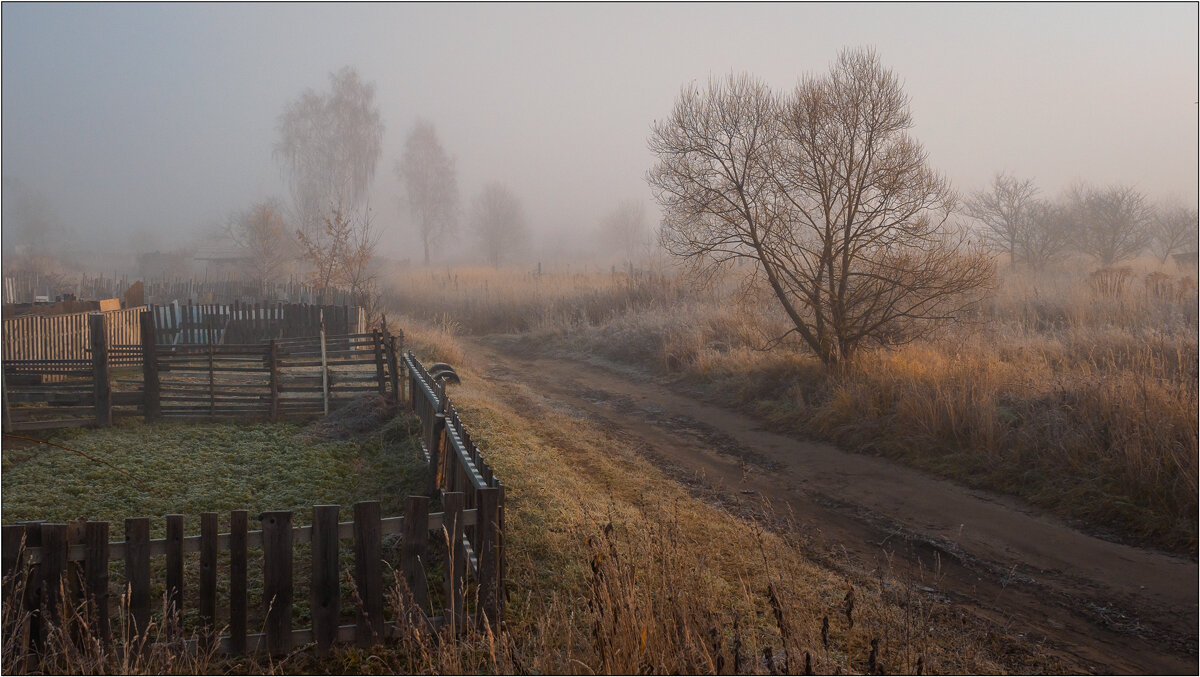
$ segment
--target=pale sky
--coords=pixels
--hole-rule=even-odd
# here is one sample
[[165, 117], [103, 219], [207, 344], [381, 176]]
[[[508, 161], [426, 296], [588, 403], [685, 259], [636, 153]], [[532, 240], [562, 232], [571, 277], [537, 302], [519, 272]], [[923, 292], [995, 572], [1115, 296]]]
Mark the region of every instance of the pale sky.
[[645, 145], [652, 121], [668, 115], [682, 84], [745, 70], [783, 90], [805, 73], [824, 72], [842, 47], [872, 46], [906, 84], [919, 138], [934, 165], [963, 193], [982, 187], [998, 169], [1035, 179], [1048, 196], [1076, 181], [1132, 183], [1153, 199], [1168, 198], [1194, 206], [1197, 200], [1197, 4], [614, 4], [610, 5], [200, 4], [5, 4], [2, 10], [2, 174], [43, 195], [58, 220], [87, 248], [162, 246], [268, 196], [288, 197], [272, 152], [278, 115], [304, 88], [327, 89], [329, 73], [350, 65], [374, 85], [386, 130], [372, 198], [387, 252], [405, 256], [416, 241], [396, 197], [402, 188], [391, 168], [416, 117], [433, 120], [445, 148], [456, 157], [464, 204], [488, 181], [503, 180], [523, 202], [532, 226], [550, 240], [590, 229], [621, 199], [650, 196], [643, 177], [654, 161]]

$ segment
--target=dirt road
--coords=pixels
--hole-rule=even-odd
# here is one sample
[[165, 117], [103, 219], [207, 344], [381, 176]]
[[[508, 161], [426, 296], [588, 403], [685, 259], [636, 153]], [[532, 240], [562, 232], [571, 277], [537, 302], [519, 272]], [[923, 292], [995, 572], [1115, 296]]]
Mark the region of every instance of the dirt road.
[[1197, 673], [1198, 567], [1190, 560], [1110, 542], [1085, 534], [1012, 499], [934, 478], [884, 459], [844, 452], [827, 444], [805, 441], [767, 431], [751, 418], [676, 392], [633, 369], [576, 359], [521, 353], [512, 340], [497, 336], [477, 342], [488, 380], [527, 383], [545, 395], [547, 405], [588, 417], [614, 435], [634, 444], [677, 478], [701, 481], [719, 490], [769, 499], [779, 513], [784, 505], [793, 514], [793, 528], [804, 533], [816, 553], [846, 552], [858, 566], [885, 568], [894, 575], [927, 582], [961, 606], [1004, 626], [1006, 632], [1023, 634], [1078, 665], [1080, 672], [1186, 674]]

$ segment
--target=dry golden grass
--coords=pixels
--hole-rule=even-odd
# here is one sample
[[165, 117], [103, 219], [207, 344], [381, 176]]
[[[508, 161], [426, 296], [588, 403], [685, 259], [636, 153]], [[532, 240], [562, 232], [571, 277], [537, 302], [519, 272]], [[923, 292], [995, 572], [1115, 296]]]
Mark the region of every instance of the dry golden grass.
[[[1194, 555], [1197, 541], [1197, 307], [1194, 275], [1140, 260], [1131, 266], [1119, 295], [1100, 293], [1089, 282], [1088, 267], [1038, 275], [1004, 272], [989, 304], [975, 320], [946, 328], [935, 337], [909, 345], [869, 351], [854, 366], [830, 373], [794, 342], [763, 351], [787, 327], [768, 297], [738, 294], [729, 281], [700, 289], [675, 276], [562, 273], [535, 279], [524, 271], [475, 270], [461, 273], [459, 289], [444, 285], [421, 288], [434, 307], [453, 308], [460, 332], [526, 331], [530, 342], [636, 364], [685, 378], [706, 388], [713, 396], [797, 433], [833, 440], [848, 448], [884, 454], [971, 484], [1007, 492], [1135, 541]], [[462, 280], [488, 280], [487, 310], [474, 293]], [[561, 308], [592, 303], [586, 316], [565, 314]], [[420, 316], [422, 304], [400, 306]], [[412, 271], [405, 279], [430, 274]]]

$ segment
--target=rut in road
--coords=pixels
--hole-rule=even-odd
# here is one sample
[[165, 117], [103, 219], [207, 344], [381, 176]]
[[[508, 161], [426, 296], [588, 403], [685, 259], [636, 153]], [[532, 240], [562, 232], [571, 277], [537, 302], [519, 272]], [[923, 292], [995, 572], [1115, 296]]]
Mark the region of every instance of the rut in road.
[[570, 358], [521, 353], [516, 342], [499, 336], [475, 342], [485, 377], [497, 382], [514, 381], [533, 387], [547, 399], [547, 405], [582, 413], [637, 445], [662, 466], [703, 480], [718, 489], [756, 494], [787, 510], [820, 548], [848, 553], [862, 566], [918, 575], [940, 569], [938, 589], [979, 615], [1007, 626], [1007, 630], [1045, 639], [1046, 648], [1074, 660], [1083, 671], [1195, 673], [1198, 581], [1197, 563], [1178, 557], [1106, 541], [1083, 533], [1007, 497], [965, 488], [880, 458], [845, 452], [827, 444], [805, 441], [766, 431], [751, 418], [673, 391], [637, 371]]

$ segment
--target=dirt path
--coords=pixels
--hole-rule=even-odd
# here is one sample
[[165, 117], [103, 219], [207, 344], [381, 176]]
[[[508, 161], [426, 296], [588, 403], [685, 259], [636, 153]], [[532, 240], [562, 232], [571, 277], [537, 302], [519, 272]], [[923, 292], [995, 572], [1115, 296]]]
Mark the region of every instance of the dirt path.
[[548, 404], [584, 415], [639, 447], [679, 479], [695, 478], [719, 490], [767, 498], [779, 512], [791, 511], [794, 527], [810, 539], [815, 552], [847, 553], [859, 566], [885, 568], [897, 576], [926, 581], [964, 607], [1003, 626], [1006, 632], [1023, 634], [1076, 664], [1082, 672], [1192, 674], [1197, 673], [1198, 567], [1190, 560], [1110, 542], [1085, 534], [1003, 496], [957, 486], [883, 459], [844, 452], [826, 444], [804, 441], [767, 431], [750, 418], [672, 391], [635, 370], [577, 360], [519, 353], [514, 342], [498, 337], [477, 342], [487, 379], [528, 384], [545, 395]]

